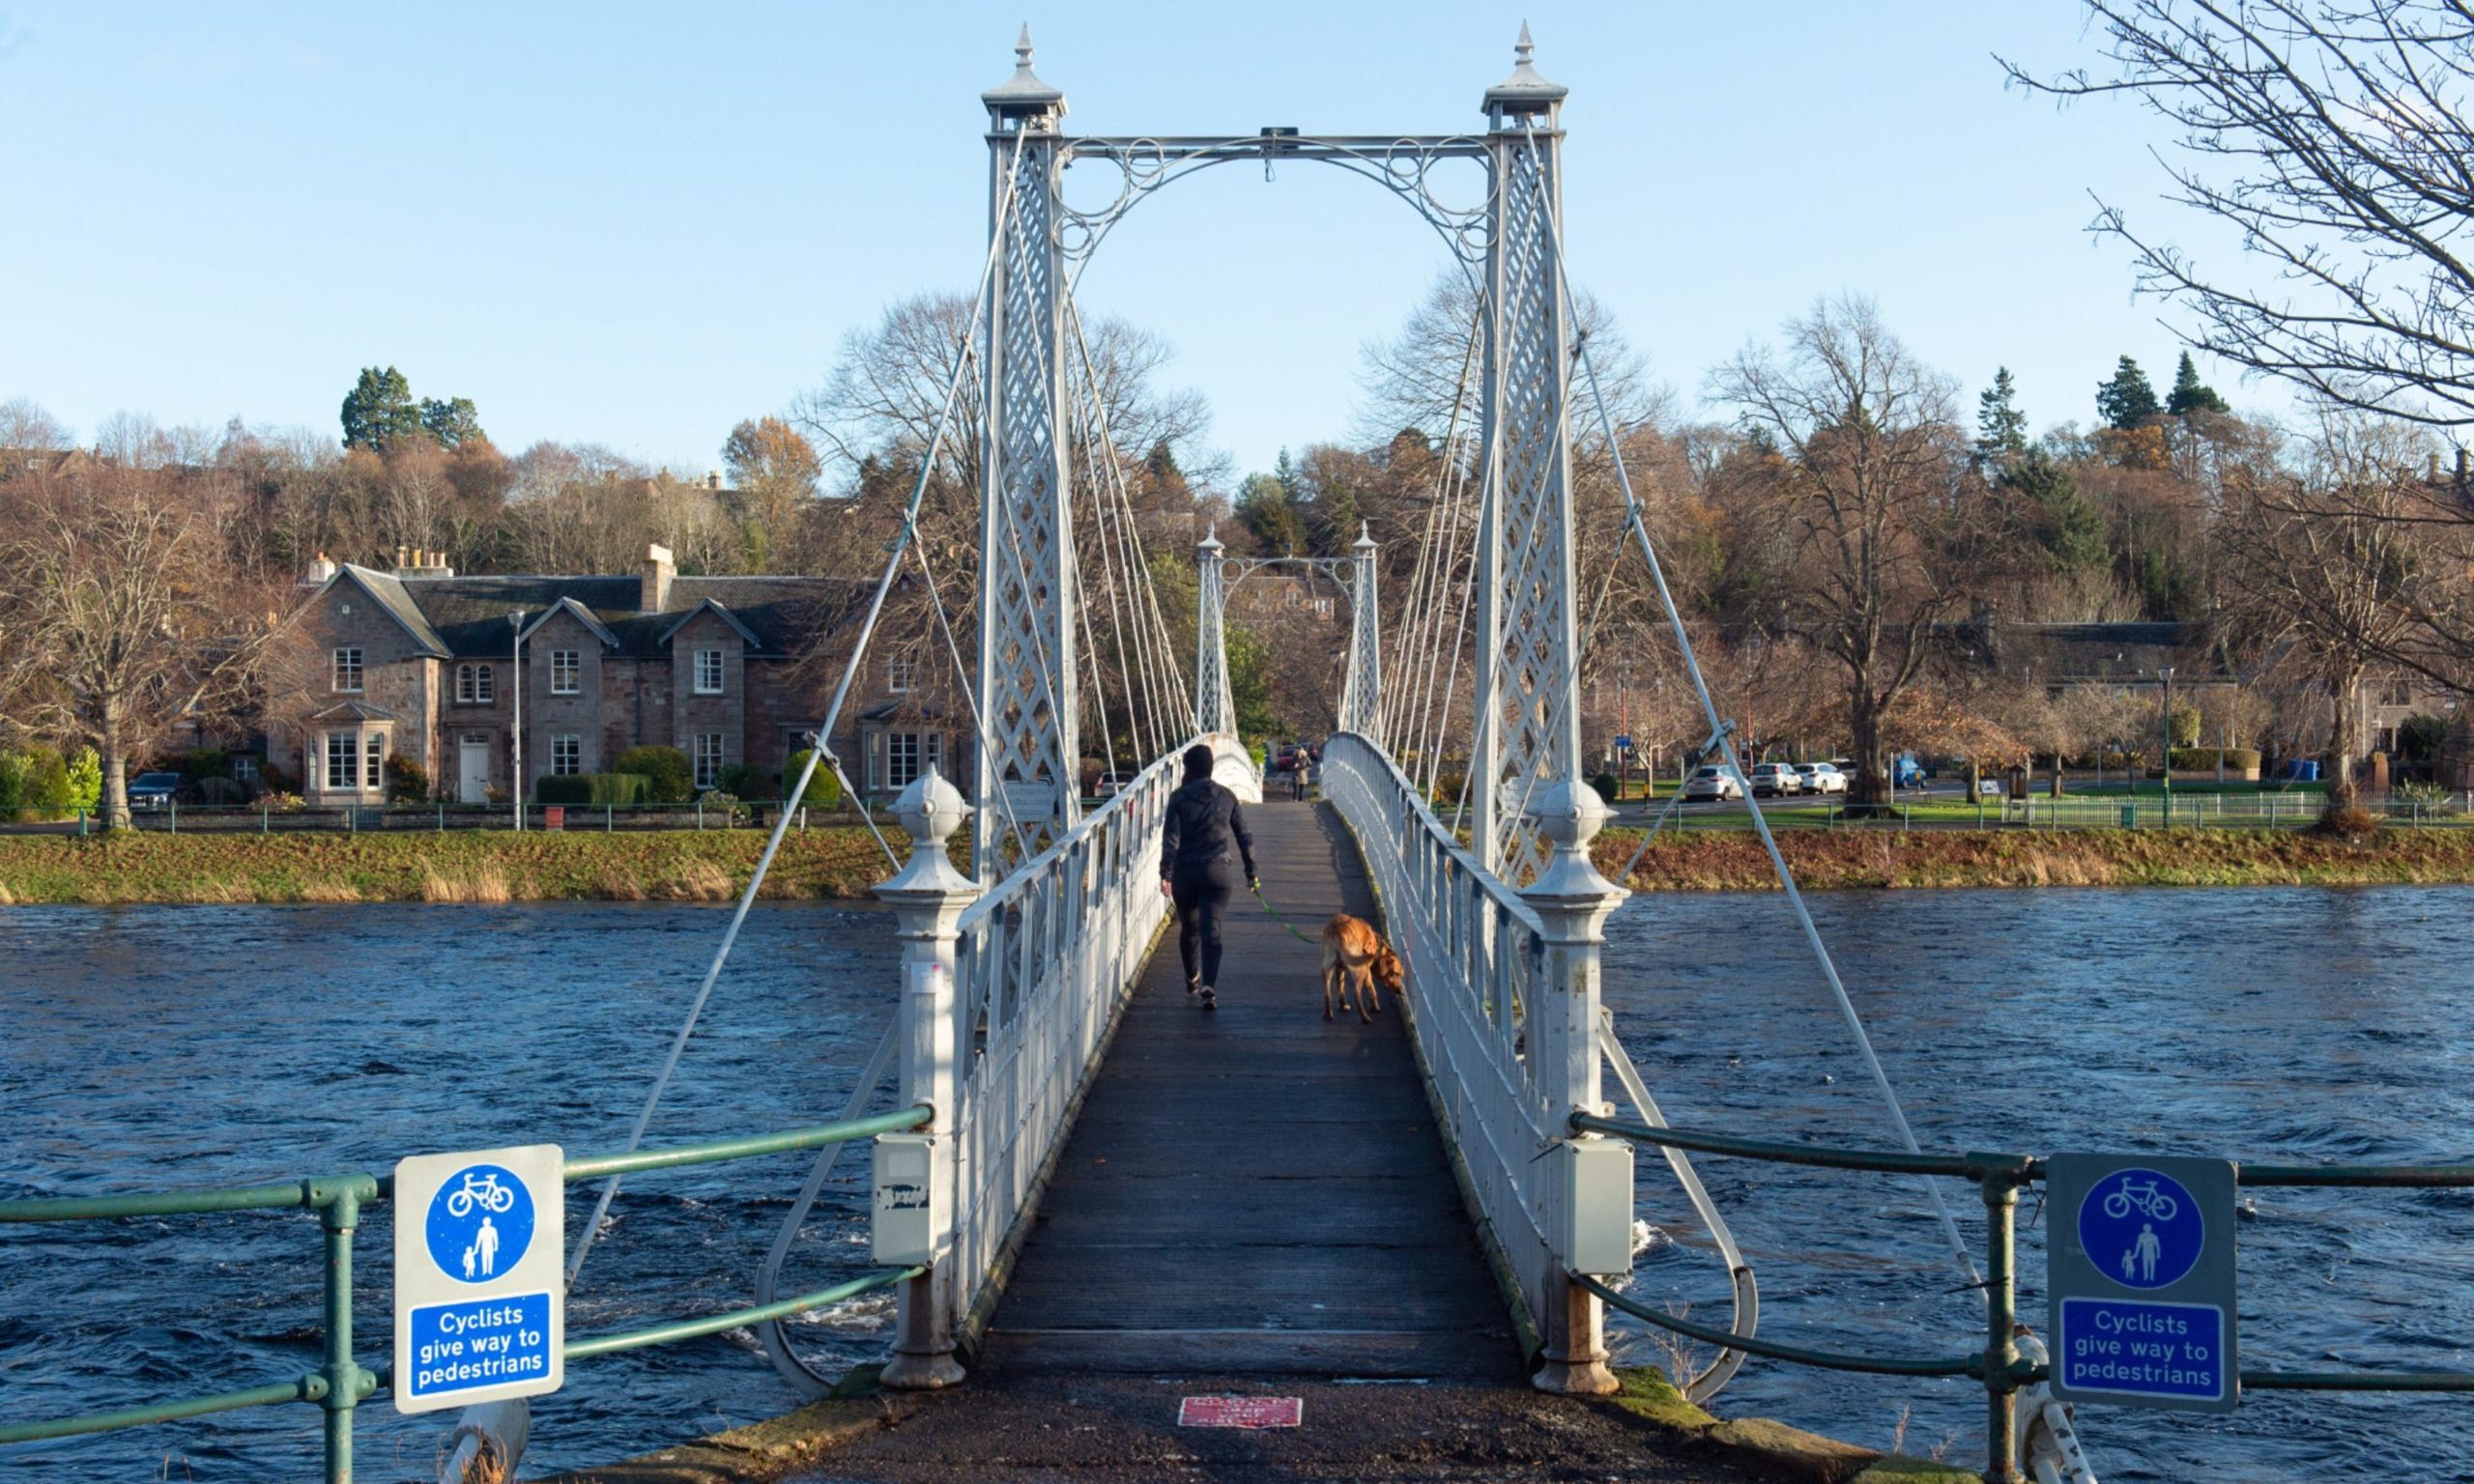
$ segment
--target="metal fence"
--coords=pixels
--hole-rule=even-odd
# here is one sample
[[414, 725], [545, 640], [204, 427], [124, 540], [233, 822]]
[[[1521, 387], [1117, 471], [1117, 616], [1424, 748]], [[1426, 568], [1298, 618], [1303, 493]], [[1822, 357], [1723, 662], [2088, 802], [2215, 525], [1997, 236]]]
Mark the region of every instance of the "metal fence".
[[[241, 834], [321, 833], [436, 833], [481, 830], [517, 830], [518, 811], [511, 805], [457, 805], [439, 802], [395, 805], [281, 806], [269, 802], [237, 806], [204, 806], [171, 802], [160, 808], [132, 809], [129, 828], [146, 832]], [[609, 832], [768, 829], [780, 818], [784, 806], [772, 800], [741, 801], [726, 806], [701, 803], [644, 805], [526, 805], [521, 812], [523, 831]], [[794, 828], [858, 825], [877, 816], [848, 808], [793, 810]], [[42, 827], [47, 833], [92, 834], [101, 831], [100, 820], [84, 813]]]
[[[1763, 815], [1774, 830], [1859, 831], [1934, 829], [2031, 830], [2149, 830], [2165, 828], [2305, 829], [2317, 822], [2325, 806], [2323, 794], [2299, 791], [2176, 791], [2171, 795], [2105, 793], [1939, 799], [1909, 798], [1868, 810], [1854, 809], [1842, 800], [1764, 799]], [[2474, 828], [2474, 801], [2458, 794], [2444, 799], [2366, 799], [2358, 806], [2386, 825], [2403, 828]], [[1749, 811], [1740, 806], [1674, 812], [1661, 829], [1684, 833], [1741, 831], [1751, 829]], [[1625, 815], [1620, 826], [1636, 827], [1638, 817]]]
[[[325, 1477], [331, 1484], [352, 1479], [353, 1426], [357, 1405], [390, 1385], [389, 1368], [362, 1368], [355, 1359], [352, 1286], [354, 1244], [363, 1208], [391, 1198], [391, 1176], [357, 1173], [207, 1191], [0, 1200], [0, 1223], [104, 1220], [246, 1211], [315, 1211], [324, 1235], [324, 1365], [315, 1371], [246, 1387], [131, 1408], [27, 1422], [0, 1422], [0, 1445], [134, 1427], [228, 1411], [289, 1402], [312, 1403], [323, 1409]], [[755, 1136], [614, 1155], [569, 1156], [562, 1177], [568, 1182], [644, 1171], [737, 1160], [845, 1142], [922, 1127], [932, 1116], [926, 1107], [911, 1107], [875, 1117]], [[762, 1305], [618, 1333], [567, 1339], [562, 1356], [574, 1359], [681, 1341], [817, 1309], [917, 1276], [923, 1269], [879, 1270], [822, 1290]]]
[[[1988, 1481], [2019, 1480], [2019, 1392], [2050, 1381], [2051, 1366], [2022, 1354], [2019, 1342], [2015, 1257], [2015, 1217], [2019, 1192], [2045, 1178], [2043, 1158], [2014, 1154], [1925, 1155], [1755, 1140], [1575, 1114], [1572, 1129], [1712, 1156], [1854, 1171], [1963, 1179], [1977, 1184], [1987, 1215], [1984, 1259], [1986, 1324], [1982, 1349], [1949, 1355], [1876, 1355], [1827, 1351], [1765, 1340], [1700, 1324], [1627, 1297], [1591, 1277], [1576, 1275], [1571, 1280], [1617, 1309], [1679, 1335], [1755, 1356], [1833, 1370], [1909, 1377], [1970, 1377], [1983, 1384], [1988, 1402]], [[2474, 1165], [2254, 1165], [2235, 1167], [2240, 1186], [2422, 1188], [2474, 1188]], [[2474, 1392], [2474, 1373], [2239, 1370], [2239, 1385], [2247, 1389], [2430, 1392]]]

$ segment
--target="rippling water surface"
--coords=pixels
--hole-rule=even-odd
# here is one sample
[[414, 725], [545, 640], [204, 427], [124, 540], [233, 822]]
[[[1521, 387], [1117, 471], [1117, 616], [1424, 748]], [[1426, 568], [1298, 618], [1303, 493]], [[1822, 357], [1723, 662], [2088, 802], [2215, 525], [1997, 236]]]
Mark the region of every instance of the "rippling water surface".
[[[547, 1139], [581, 1152], [618, 1145], [725, 921], [716, 909], [612, 904], [495, 908], [393, 906], [0, 911], [0, 1196], [172, 1188], [385, 1166], [404, 1153]], [[2453, 889], [1838, 894], [1813, 902], [1927, 1147], [2182, 1151], [2278, 1160], [2453, 1160], [2467, 1157], [2474, 891]], [[243, 1214], [0, 1230], [0, 1416], [45, 1416], [292, 1377], [318, 1365], [318, 1225], [305, 1213]], [[1672, 1122], [1792, 1138], [1886, 1144], [1877, 1101], [1778, 899], [1672, 896], [1635, 900], [1614, 919], [1606, 997]], [[2265, 1191], [2241, 1234], [2246, 1363], [2474, 1369], [2474, 1200], [2459, 1193]], [[894, 942], [881, 913], [800, 905], [757, 912], [655, 1126], [663, 1143], [766, 1129], [833, 1117], [892, 1005]], [[1921, 1190], [1911, 1182], [1704, 1158], [1699, 1166], [1760, 1273], [1766, 1334], [1809, 1344], [1943, 1354], [1981, 1343]], [[2082, 1424], [2106, 1479], [2474, 1480], [2474, 1404], [2456, 1399], [2259, 1396], [2228, 1419], [2086, 1408]], [[570, 1307], [574, 1334], [738, 1306], [807, 1160], [806, 1156], [632, 1178]], [[576, 1363], [563, 1392], [537, 1404], [532, 1468], [579, 1467], [778, 1412], [798, 1401], [742, 1332]], [[0, 1476], [202, 1479], [315, 1476], [317, 1417], [298, 1404], [0, 1451]], [[1969, 1385], [1828, 1375], [1754, 1360], [1720, 1402], [1885, 1447], [1904, 1421], [1907, 1448], [1981, 1462], [1981, 1392]], [[1726, 1284], [1659, 1164], [1643, 1160], [1642, 1212], [1663, 1234], [1642, 1256], [1635, 1293], [1723, 1316]], [[810, 1224], [791, 1282], [818, 1288], [865, 1269], [864, 1160], [849, 1159]], [[385, 1402], [364, 1409], [359, 1456], [365, 1478], [426, 1477], [445, 1421], [398, 1418]], [[821, 1367], [877, 1357], [888, 1343], [888, 1302], [875, 1298], [796, 1327]], [[387, 1356], [388, 1208], [378, 1207], [358, 1244], [358, 1319], [364, 1364]], [[2022, 1209], [2023, 1311], [2040, 1324], [2044, 1224], [2032, 1202]], [[1662, 1359], [1647, 1336], [1626, 1328], [1616, 1339], [1635, 1361]], [[1943, 1193], [1976, 1239], [1973, 1192], [1951, 1184]]]
[[[2471, 1155], [2474, 890], [2396, 888], [1830, 894], [1811, 903], [1925, 1148], [1948, 1151], [2131, 1150], [2276, 1161], [2465, 1161]], [[1606, 995], [1625, 1042], [1676, 1126], [1839, 1144], [1891, 1145], [1885, 1115], [1782, 900], [1771, 897], [1635, 899], [1612, 922]], [[2254, 1368], [2474, 1370], [2474, 1192], [2268, 1190], [2239, 1230], [2242, 1363]], [[1703, 1157], [1696, 1164], [1757, 1270], [1764, 1335], [1793, 1343], [1882, 1353], [1952, 1354], [1981, 1347], [1980, 1305], [1946, 1291], [1963, 1280], [1916, 1181]], [[2080, 1427], [2102, 1477], [2111, 1480], [2474, 1480], [2474, 1403], [2464, 1398], [2258, 1393], [2229, 1417], [2083, 1407]], [[1721, 1411], [1763, 1413], [1882, 1447], [1903, 1431], [1906, 1448], [1982, 1467], [1982, 1391], [1972, 1384], [1853, 1377], [1754, 1360], [1723, 1395]], [[1642, 1257], [1632, 1291], [1724, 1322], [1727, 1284], [1659, 1160], [1641, 1162], [1642, 1210], [1663, 1235]], [[2046, 1221], [2031, 1195], [2020, 1212], [2021, 1310], [2041, 1332]], [[1942, 1192], [1980, 1252], [1983, 1210], [1971, 1187], [1950, 1181]], [[1632, 1359], [1662, 1359], [1659, 1346], [1632, 1327], [1621, 1339]]]
[[[16, 910], [0, 912], [0, 1196], [224, 1185], [390, 1165], [401, 1154], [551, 1141], [577, 1153], [619, 1148], [727, 920], [713, 908], [586, 904], [500, 908], [396, 906]], [[247, 1213], [0, 1229], [0, 1416], [43, 1417], [285, 1380], [320, 1365], [320, 1227], [307, 1213]], [[651, 1142], [675, 1144], [834, 1119], [894, 1003], [892, 923], [879, 911], [795, 905], [755, 911], [656, 1120]], [[629, 1177], [568, 1307], [571, 1336], [739, 1307], [811, 1156], [798, 1155]], [[783, 1411], [799, 1401], [744, 1330], [574, 1363], [561, 1393], [537, 1401], [527, 1472], [596, 1463]], [[316, 1477], [319, 1423], [313, 1408], [293, 1404], [0, 1451], [0, 1476], [198, 1480]], [[845, 1157], [786, 1276], [785, 1293], [813, 1290], [867, 1270], [864, 1157]], [[404, 1419], [383, 1399], [361, 1408], [356, 1459], [367, 1479], [427, 1478], [454, 1413]], [[871, 1296], [792, 1326], [820, 1369], [877, 1357], [888, 1343], [890, 1297]], [[387, 1363], [391, 1211], [382, 1203], [361, 1230], [356, 1255], [358, 1350], [363, 1364]], [[567, 1202], [570, 1245], [598, 1187], [575, 1185]]]

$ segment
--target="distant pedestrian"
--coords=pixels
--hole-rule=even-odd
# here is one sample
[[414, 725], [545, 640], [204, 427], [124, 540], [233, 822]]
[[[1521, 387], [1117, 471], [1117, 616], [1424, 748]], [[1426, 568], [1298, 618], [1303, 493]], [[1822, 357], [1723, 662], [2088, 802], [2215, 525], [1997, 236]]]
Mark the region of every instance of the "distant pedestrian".
[[1175, 903], [1179, 927], [1179, 947], [1189, 993], [1198, 995], [1202, 1010], [1216, 1010], [1216, 988], [1222, 957], [1222, 917], [1241, 879], [1251, 890], [1259, 887], [1250, 838], [1235, 794], [1211, 779], [1216, 757], [1208, 745], [1196, 744], [1183, 754], [1184, 783], [1170, 797], [1165, 813], [1161, 858], [1162, 891]]

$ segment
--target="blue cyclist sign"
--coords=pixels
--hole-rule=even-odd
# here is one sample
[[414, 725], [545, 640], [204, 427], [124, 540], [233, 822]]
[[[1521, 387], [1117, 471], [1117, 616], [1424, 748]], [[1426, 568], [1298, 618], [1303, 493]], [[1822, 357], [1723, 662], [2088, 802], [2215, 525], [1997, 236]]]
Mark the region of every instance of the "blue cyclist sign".
[[2233, 1169], [2229, 1162], [2154, 1156], [2054, 1156], [2047, 1163], [2048, 1198], [2056, 1218], [2049, 1259], [2055, 1393], [2066, 1400], [2229, 1411], [2236, 1401]]
[[556, 1145], [409, 1157], [396, 1165], [394, 1404], [400, 1412], [413, 1413], [554, 1391], [562, 1384], [563, 1314], [563, 1158]]

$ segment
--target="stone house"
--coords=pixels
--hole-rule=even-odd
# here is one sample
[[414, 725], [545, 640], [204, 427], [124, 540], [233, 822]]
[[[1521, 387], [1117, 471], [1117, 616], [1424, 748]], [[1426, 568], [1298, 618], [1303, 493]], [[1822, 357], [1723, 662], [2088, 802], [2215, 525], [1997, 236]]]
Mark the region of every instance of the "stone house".
[[[301, 779], [303, 797], [315, 804], [375, 803], [384, 799], [388, 757], [417, 761], [438, 796], [468, 805], [506, 799], [520, 760], [529, 798], [542, 776], [610, 771], [618, 755], [636, 745], [671, 745], [689, 759], [698, 787], [718, 786], [729, 769], [753, 768], [772, 786], [787, 759], [823, 720], [873, 585], [840, 577], [680, 577], [668, 549], [654, 545], [636, 576], [458, 576], [435, 554], [403, 553], [394, 571], [323, 561], [313, 565], [267, 676], [265, 704], [270, 764]], [[954, 773], [965, 742], [915, 661], [872, 656], [831, 742], [859, 787], [872, 797], [889, 797], [931, 762]]]

